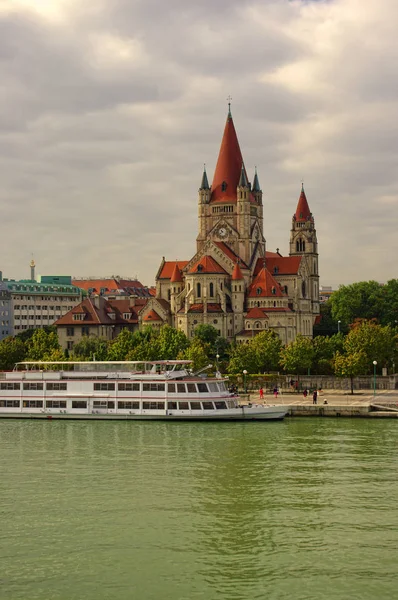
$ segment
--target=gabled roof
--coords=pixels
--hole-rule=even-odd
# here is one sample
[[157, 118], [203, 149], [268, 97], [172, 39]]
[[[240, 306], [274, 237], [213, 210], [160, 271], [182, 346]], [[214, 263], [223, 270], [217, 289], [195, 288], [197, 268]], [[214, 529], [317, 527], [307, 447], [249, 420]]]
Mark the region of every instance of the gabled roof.
[[[216, 303], [207, 303], [207, 312], [216, 313], [224, 313], [224, 312], [220, 304]], [[188, 312], [191, 313], [203, 313], [204, 311], [204, 304], [200, 303], [201, 304], [193, 304], [189, 307]], [[232, 312], [231, 309], [227, 308], [226, 312]], [[178, 312], [184, 312], [184, 309], [182, 309]]]
[[128, 280], [115, 278], [111, 278], [107, 279], [79, 279], [71, 281], [73, 285], [88, 292], [90, 291], [94, 294], [100, 294], [102, 295], [113, 294], [122, 295], [120, 294], [135, 295], [142, 297], [148, 297], [151, 295], [150, 290], [137, 280], [131, 279]]
[[[276, 253], [266, 252], [266, 267], [273, 276], [282, 275], [292, 275], [298, 273], [302, 260], [302, 256], [295, 256], [283, 257]], [[258, 258], [253, 275], [256, 276], [260, 272], [264, 265], [264, 258]]]
[[258, 307], [255, 307], [250, 309], [245, 318], [254, 319], [261, 319], [268, 318], [267, 314], [262, 309]]
[[[139, 305], [131, 306], [129, 299], [118, 300], [109, 300], [103, 297], [99, 297], [95, 300], [98, 301], [98, 307], [92, 299], [87, 298], [76, 307], [69, 311], [54, 323], [57, 326], [73, 326], [77, 327], [91, 325], [118, 325], [138, 323], [138, 313], [148, 301], [141, 298]], [[73, 315], [77, 314], [85, 313], [85, 318], [81, 321], [74, 320]], [[108, 316], [113, 313], [115, 318]], [[128, 315], [127, 320], [123, 315]]]
[[143, 321], [147, 322], [150, 321], [163, 321], [162, 319], [155, 310], [151, 309], [143, 318]]
[[192, 267], [189, 272], [190, 274], [195, 273], [217, 273], [228, 274], [211, 256], [205, 255], [196, 263]]
[[274, 278], [271, 274], [266, 267], [263, 267], [258, 274], [254, 279], [248, 291], [248, 297], [270, 297], [274, 298], [279, 297], [287, 297], [282, 291], [280, 285]]
[[176, 264], [180, 270], [181, 270], [187, 265], [189, 261], [165, 261], [161, 271], [159, 275], [159, 279], [170, 279], [173, 273], [173, 271]]
[[225, 255], [235, 263], [239, 258], [240, 262], [240, 263], [243, 268], [248, 269], [248, 267], [244, 261], [238, 257], [238, 256], [226, 243], [222, 242], [215, 241], [214, 244], [220, 248], [225, 254]]
[[298, 202], [295, 214], [295, 220], [301, 222], [312, 220], [312, 216], [306, 197], [303, 185], [302, 186], [302, 190]]

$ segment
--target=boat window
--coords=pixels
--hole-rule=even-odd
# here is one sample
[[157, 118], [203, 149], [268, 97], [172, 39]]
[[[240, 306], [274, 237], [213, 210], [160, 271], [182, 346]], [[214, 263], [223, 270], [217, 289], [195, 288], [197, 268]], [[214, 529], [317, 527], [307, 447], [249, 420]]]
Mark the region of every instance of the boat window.
[[58, 400], [56, 401], [46, 401], [46, 408], [66, 408], [67, 406], [67, 401], [65, 400]]
[[175, 383], [169, 383], [168, 386], [168, 393], [175, 393], [176, 391], [176, 387]]
[[197, 386], [193, 383], [188, 383], [187, 386], [188, 393], [195, 393], [197, 392], [196, 387]]
[[187, 402], [179, 402], [178, 405], [179, 405], [179, 409], [182, 410], [189, 410], [189, 403]]
[[158, 409], [163, 410], [165, 406], [164, 407], [164, 402], [143, 402], [143, 409]]
[[43, 390], [43, 383], [31, 382], [24, 382], [23, 385], [23, 389], [26, 390]]
[[138, 383], [119, 383], [118, 386], [118, 390], [121, 391], [139, 391], [140, 389], [140, 384]]
[[217, 410], [218, 409], [226, 409], [227, 407], [226, 403], [223, 401], [218, 401], [214, 403]]
[[199, 402], [191, 402], [190, 404], [191, 410], [201, 410], [201, 403]]
[[226, 390], [225, 382], [221, 382], [219, 383], [218, 384], [218, 385], [220, 392], [225, 392]]
[[118, 409], [139, 409], [139, 402], [137, 401], [120, 401], [122, 402], [118, 402]]
[[206, 383], [198, 383], [198, 391], [201, 393], [208, 393], [208, 391], [209, 391]]
[[185, 384], [181, 383], [178, 383], [177, 386], [177, 392], [180, 393], [186, 393], [186, 388]]
[[2, 382], [0, 385], [0, 389], [3, 390], [20, 390], [20, 383], [6, 382]]
[[23, 408], [42, 408], [43, 406], [43, 401], [41, 400], [24, 400], [23, 403]]
[[79, 409], [86, 409], [87, 407], [87, 401], [75, 400], [77, 401], [72, 401], [72, 408]]
[[115, 389], [115, 383], [94, 383], [94, 391], [114, 391]]
[[165, 384], [163, 383], [143, 383], [143, 391], [165, 391]]
[[115, 404], [114, 401], [98, 400], [94, 400], [93, 403], [93, 408], [109, 408], [113, 409], [115, 408]]
[[211, 393], [212, 392], [218, 392], [219, 390], [217, 384], [218, 383], [213, 383], [209, 382], [208, 385]]
[[67, 389], [67, 383], [65, 382], [58, 382], [56, 383], [47, 383], [46, 386], [47, 390], [50, 391], [59, 391], [61, 390], [66, 391]]
[[177, 409], [177, 402], [170, 402], [169, 400], [168, 405], [168, 409]]
[[9, 407], [18, 408], [20, 407], [20, 403], [19, 400], [0, 400], [0, 407], [4, 407], [11, 408]]
[[203, 409], [206, 410], [213, 410], [214, 408], [213, 403], [211, 402], [205, 402], [201, 403], [203, 404]]

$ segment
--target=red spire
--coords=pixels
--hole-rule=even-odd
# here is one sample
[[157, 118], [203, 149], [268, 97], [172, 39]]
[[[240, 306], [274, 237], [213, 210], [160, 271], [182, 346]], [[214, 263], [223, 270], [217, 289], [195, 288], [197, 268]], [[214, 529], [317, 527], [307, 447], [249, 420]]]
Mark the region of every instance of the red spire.
[[236, 262], [232, 274], [232, 280], [243, 280], [243, 276], [239, 265], [239, 262]]
[[171, 279], [171, 283], [181, 282], [183, 281], [182, 277], [181, 272], [178, 266], [178, 264], [176, 261], [172, 274]]
[[243, 160], [231, 113], [229, 111], [225, 127], [213, 180], [212, 187], [211, 202], [216, 201], [237, 201], [237, 188], [241, 175]]
[[298, 203], [295, 214], [296, 221], [307, 221], [312, 219], [312, 217], [306, 197], [303, 185], [302, 183], [302, 188]]

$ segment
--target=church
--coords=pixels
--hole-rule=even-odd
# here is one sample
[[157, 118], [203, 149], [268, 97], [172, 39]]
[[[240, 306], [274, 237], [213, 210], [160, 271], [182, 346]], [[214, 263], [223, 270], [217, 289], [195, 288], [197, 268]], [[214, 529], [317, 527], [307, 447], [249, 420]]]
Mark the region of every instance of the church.
[[289, 247], [289, 256], [267, 251], [263, 228], [264, 211], [263, 196], [257, 171], [250, 182], [240, 148], [231, 112], [230, 105], [213, 180], [210, 186], [205, 168], [198, 193], [198, 234], [196, 240], [196, 254], [188, 261], [162, 261], [156, 276], [156, 296], [148, 301], [142, 313], [144, 323], [159, 327], [167, 323], [183, 331], [189, 337], [193, 337], [195, 328], [200, 324], [209, 324], [215, 327], [221, 335], [230, 341], [245, 342], [263, 330], [273, 330], [285, 345], [292, 342], [298, 334], [308, 337], [313, 336], [313, 326], [319, 316], [319, 293], [318, 248], [314, 218], [310, 210], [303, 186], [292, 218]]

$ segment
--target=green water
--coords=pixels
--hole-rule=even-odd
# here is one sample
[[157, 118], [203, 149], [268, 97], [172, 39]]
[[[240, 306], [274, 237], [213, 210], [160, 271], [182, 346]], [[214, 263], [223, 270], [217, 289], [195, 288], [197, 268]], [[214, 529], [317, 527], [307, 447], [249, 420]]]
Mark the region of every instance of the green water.
[[368, 600], [398, 598], [398, 465], [397, 450], [398, 426], [395, 420], [366, 420], [298, 419], [277, 423], [196, 423], [52, 422], [0, 421], [0, 598], [7, 600], [214, 600], [287, 599], [291, 600], [354, 599]]

